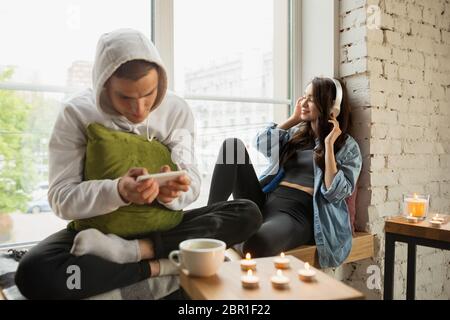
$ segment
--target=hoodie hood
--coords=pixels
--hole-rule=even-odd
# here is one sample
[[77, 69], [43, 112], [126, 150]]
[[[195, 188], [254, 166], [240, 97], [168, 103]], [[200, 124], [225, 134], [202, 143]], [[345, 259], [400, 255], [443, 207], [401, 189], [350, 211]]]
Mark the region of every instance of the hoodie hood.
[[93, 69], [93, 88], [96, 107], [102, 114], [106, 114], [112, 117], [119, 117], [124, 118], [113, 107], [108, 97], [104, 86], [107, 81], [120, 66], [125, 63], [132, 60], [143, 60], [157, 64], [159, 66], [158, 83], [158, 94], [152, 109], [153, 110], [160, 105], [167, 91], [167, 76], [165, 67], [155, 46], [145, 35], [138, 31], [131, 29], [119, 29], [117, 30], [103, 34], [98, 41]]

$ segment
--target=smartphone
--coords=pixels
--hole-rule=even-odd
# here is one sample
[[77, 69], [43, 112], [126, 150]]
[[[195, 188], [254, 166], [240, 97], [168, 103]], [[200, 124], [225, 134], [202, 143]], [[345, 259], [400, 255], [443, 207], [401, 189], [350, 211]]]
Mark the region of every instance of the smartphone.
[[179, 170], [181, 171], [173, 171], [169, 172], [152, 174], [142, 175], [138, 177], [137, 177], [136, 181], [139, 182], [152, 178], [153, 179], [160, 185], [158, 186], [164, 186], [168, 182], [174, 180], [179, 177], [187, 174], [188, 173], [184, 170]]

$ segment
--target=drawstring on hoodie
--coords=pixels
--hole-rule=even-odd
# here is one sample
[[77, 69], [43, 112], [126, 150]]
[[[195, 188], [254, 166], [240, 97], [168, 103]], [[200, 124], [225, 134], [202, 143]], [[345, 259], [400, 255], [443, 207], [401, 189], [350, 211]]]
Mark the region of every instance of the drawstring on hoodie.
[[149, 121], [150, 117], [147, 117], [146, 125], [147, 139], [149, 142], [153, 142], [151, 141], [154, 139], [154, 135], [153, 132], [150, 138], [149, 129]]
[[[154, 131], [151, 136], [150, 133], [150, 129], [149, 122], [150, 118], [151, 117], [147, 116], [146, 123], [146, 128], [147, 140], [150, 142], [152, 142], [154, 138]], [[137, 105], [133, 100], [131, 104], [132, 110], [134, 112], [136, 112], [137, 106]], [[129, 130], [129, 132], [133, 132], [133, 129], [131, 125], [127, 122], [126, 122], [128, 126]]]

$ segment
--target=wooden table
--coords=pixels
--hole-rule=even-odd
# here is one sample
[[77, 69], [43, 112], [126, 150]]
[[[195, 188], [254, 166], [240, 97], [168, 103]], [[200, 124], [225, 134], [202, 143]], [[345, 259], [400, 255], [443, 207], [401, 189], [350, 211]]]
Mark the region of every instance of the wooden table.
[[[398, 216], [388, 218], [385, 222], [385, 261], [384, 284], [384, 300], [393, 300], [394, 280], [395, 241], [407, 243], [408, 247], [407, 262], [407, 286], [406, 299], [414, 301], [415, 295], [416, 254], [416, 246], [418, 245], [442, 249], [446, 250], [450, 250], [450, 216], [446, 215], [439, 215], [445, 219], [445, 223], [440, 228], [432, 227], [428, 220], [415, 223], [409, 223], [404, 217]], [[431, 218], [435, 214], [430, 214]]]
[[310, 300], [325, 299], [329, 300], [360, 299], [364, 298], [362, 293], [327, 275], [319, 270], [310, 267], [316, 271], [316, 281], [309, 283], [305, 283], [298, 279], [297, 270], [304, 267], [304, 263], [296, 258], [289, 255], [291, 263], [291, 269], [283, 270], [283, 274], [290, 278], [290, 287], [286, 290], [277, 290], [273, 288], [270, 279], [276, 272], [273, 262], [273, 258], [263, 258], [255, 259], [257, 263], [257, 269], [255, 273], [260, 279], [259, 288], [255, 289], [244, 289], [241, 284], [241, 276], [247, 273], [240, 270], [240, 261], [236, 261], [224, 262], [216, 275], [207, 278], [191, 277], [182, 272], [180, 274], [180, 284], [185, 293], [190, 299], [199, 300]]

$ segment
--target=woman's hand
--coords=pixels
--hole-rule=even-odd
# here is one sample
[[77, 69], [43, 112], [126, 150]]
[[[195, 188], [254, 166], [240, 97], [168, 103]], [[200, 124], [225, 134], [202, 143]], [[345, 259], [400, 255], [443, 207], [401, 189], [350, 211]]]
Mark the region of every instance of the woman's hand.
[[339, 123], [333, 114], [331, 117], [331, 120], [327, 121], [333, 124], [333, 128], [329, 134], [325, 139], [325, 146], [328, 147], [333, 147], [335, 142], [341, 134], [342, 132], [340, 128]]
[[297, 124], [301, 122], [301, 109], [304, 102], [306, 101], [306, 97], [304, 95], [297, 100], [295, 108], [293, 113], [290, 118], [293, 119], [291, 120]]
[[293, 113], [285, 122], [280, 125], [279, 124], [279, 128], [286, 130], [287, 130], [297, 125], [301, 122], [301, 112], [302, 104], [306, 101], [306, 97], [302, 96], [297, 100], [295, 108]]

